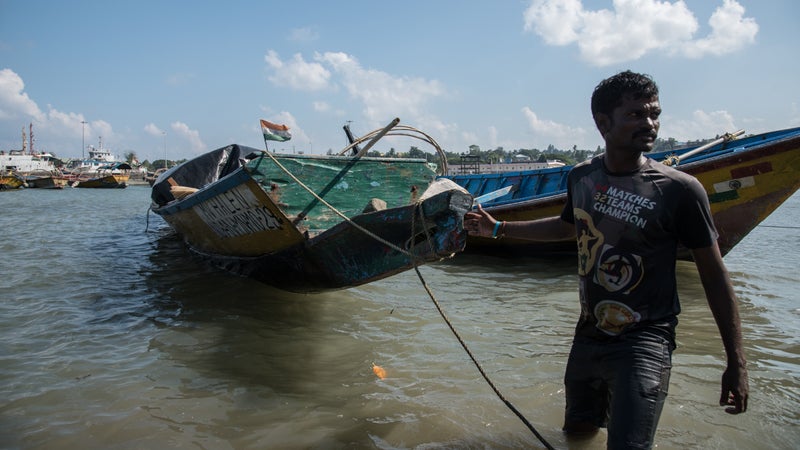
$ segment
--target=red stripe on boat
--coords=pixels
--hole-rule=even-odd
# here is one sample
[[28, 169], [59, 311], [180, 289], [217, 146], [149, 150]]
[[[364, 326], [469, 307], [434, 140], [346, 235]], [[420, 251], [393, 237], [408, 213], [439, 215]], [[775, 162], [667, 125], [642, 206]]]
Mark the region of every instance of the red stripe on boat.
[[750, 166], [734, 169], [731, 170], [731, 174], [732, 178], [741, 178], [749, 176], [753, 176], [773, 171], [772, 163], [767, 161], [768, 162], [764, 162]]

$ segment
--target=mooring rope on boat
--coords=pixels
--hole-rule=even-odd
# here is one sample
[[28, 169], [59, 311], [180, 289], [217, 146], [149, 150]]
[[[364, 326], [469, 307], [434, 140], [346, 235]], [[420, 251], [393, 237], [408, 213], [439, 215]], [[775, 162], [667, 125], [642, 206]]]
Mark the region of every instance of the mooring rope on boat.
[[[421, 220], [424, 225], [425, 219], [421, 201], [416, 202], [412, 213], [411, 244], [411, 251], [406, 250], [380, 237], [356, 223], [332, 205], [328, 203], [295, 176], [272, 155], [268, 151], [265, 152], [280, 169], [295, 182], [325, 206], [349, 224], [392, 249], [409, 257], [416, 273], [423, 287], [429, 296], [440, 315], [485, 380], [496, 395], [527, 427], [548, 450], [555, 449], [538, 431], [528, 419], [508, 400], [504, 396], [494, 384], [449, 319], [419, 270], [418, 261], [413, 252], [415, 242], [413, 237], [416, 236], [416, 214], [419, 210]], [[428, 228], [424, 228], [427, 243], [433, 248]]]
[[296, 177], [271, 154], [267, 151], [265, 152], [280, 169], [295, 182], [315, 198], [319, 202], [328, 208], [334, 213], [357, 229], [363, 232], [374, 239], [403, 254], [412, 258], [413, 261], [413, 256], [407, 251], [375, 234], [354, 222], [343, 213], [326, 201]]
[[800, 226], [792, 226], [772, 225], [758, 225], [759, 227], [768, 228], [788, 229], [800, 229]]
[[[481, 365], [453, 325], [425, 280], [419, 269], [416, 258], [412, 258], [413, 267], [423, 287], [442, 318], [489, 386], [501, 401], [516, 415], [547, 449], [553, 450], [554, 448], [538, 431], [534, 426], [500, 391], [489, 377]], [[424, 211], [419, 202], [417, 207], [414, 211], [420, 210], [421, 222], [425, 223]], [[412, 216], [412, 222], [411, 235], [415, 236], [416, 217]], [[432, 245], [429, 231], [426, 227], [424, 231], [429, 245]], [[412, 251], [414, 244], [413, 239], [412, 242]]]

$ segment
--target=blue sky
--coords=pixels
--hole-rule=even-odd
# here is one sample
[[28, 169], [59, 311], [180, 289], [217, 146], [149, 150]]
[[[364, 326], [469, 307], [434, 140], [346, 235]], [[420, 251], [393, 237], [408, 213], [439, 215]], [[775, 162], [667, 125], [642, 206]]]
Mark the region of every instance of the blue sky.
[[603, 143], [590, 118], [589, 99], [596, 82], [623, 69], [650, 73], [660, 85], [663, 110], [661, 136], [683, 140], [709, 137], [742, 128], [750, 134], [800, 125], [799, 3], [793, 0], [697, 0], [675, 1], [637, 0], [524, 0], [490, 1], [437, 0], [394, 2], [368, 1], [331, 2], [315, 1], [84, 1], [0, 0], [0, 150], [21, 148], [21, 130], [33, 122], [36, 149], [53, 152], [63, 158], [80, 157], [82, 144], [108, 147], [116, 156], [133, 151], [142, 159], [175, 159], [188, 158], [233, 142], [263, 149], [259, 118], [289, 125], [294, 139], [284, 144], [271, 143], [271, 149], [319, 154], [346, 146], [342, 126], [349, 121], [355, 134], [363, 134], [397, 118], [432, 135], [448, 151], [463, 152], [473, 143], [485, 150], [548, 147], [594, 149]]

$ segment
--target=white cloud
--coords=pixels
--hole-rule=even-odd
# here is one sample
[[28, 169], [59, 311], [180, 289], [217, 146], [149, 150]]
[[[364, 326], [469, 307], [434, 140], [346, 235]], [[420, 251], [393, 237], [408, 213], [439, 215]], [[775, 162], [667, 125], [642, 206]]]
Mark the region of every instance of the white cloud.
[[[310, 90], [313, 85], [318, 89], [343, 87], [344, 92], [353, 100], [361, 104], [361, 111], [367, 126], [371, 129], [385, 126], [393, 117], [400, 117], [403, 124], [424, 128], [428, 132], [445, 137], [454, 131], [456, 127], [444, 123], [429, 112], [427, 106], [432, 98], [445, 95], [445, 88], [436, 80], [430, 80], [418, 77], [398, 76], [382, 71], [363, 67], [354, 56], [340, 52], [315, 53], [313, 62], [306, 62], [300, 54], [296, 54], [291, 61], [285, 62], [271, 49], [265, 57], [270, 75], [269, 80], [278, 86], [286, 86], [299, 90]], [[324, 112], [330, 108], [327, 103], [314, 102], [315, 111]], [[344, 116], [344, 112], [337, 109], [334, 113], [338, 116]]]
[[181, 122], [173, 122], [170, 126], [173, 132], [177, 135], [188, 141], [190, 145], [192, 153], [196, 154], [205, 153], [207, 150], [207, 146], [202, 141], [197, 130], [190, 129], [189, 126]]
[[22, 117], [31, 118], [42, 122], [46, 118], [35, 102], [29, 98], [28, 94], [24, 92], [24, 82], [20, 76], [10, 69], [0, 70], [0, 119], [12, 119]]
[[709, 54], [720, 55], [734, 52], [754, 41], [758, 26], [753, 18], [744, 18], [744, 8], [734, 0], [724, 0], [723, 5], [717, 8], [709, 20], [711, 31], [707, 37], [699, 39], [693, 38], [699, 27], [696, 18], [683, 1], [674, 2], [654, 0], [613, 0], [613, 10], [604, 9], [593, 11], [585, 9], [581, 0], [533, 0], [524, 13], [524, 30], [534, 32], [550, 45], [562, 46], [576, 44], [582, 58], [593, 65], [604, 66], [635, 60], [653, 51], [663, 51], [668, 54], [696, 58]]
[[299, 90], [307, 91], [320, 90], [327, 87], [331, 75], [329, 71], [319, 63], [311, 62], [306, 62], [300, 54], [295, 54], [291, 60], [284, 62], [274, 50], [269, 50], [265, 56], [265, 61], [273, 74], [267, 78], [273, 83], [279, 86], [288, 87]]
[[163, 131], [153, 123], [149, 123], [144, 127], [144, 131], [152, 136], [161, 136], [163, 133]]
[[661, 120], [662, 126], [659, 132], [659, 136], [664, 137], [672, 137], [679, 141], [704, 139], [729, 132], [733, 132], [737, 130], [733, 116], [728, 112], [723, 110], [710, 112], [706, 112], [702, 110], [695, 110], [689, 120], [683, 120], [672, 118], [664, 118]]
[[560, 148], [570, 148], [574, 145], [581, 146], [586, 136], [586, 130], [572, 127], [550, 120], [540, 119], [536, 113], [528, 107], [523, 107], [522, 112], [530, 128], [536, 136], [537, 140], [536, 145], [540, 146], [552, 144]]
[[754, 42], [759, 28], [754, 19], [743, 17], [745, 12], [744, 8], [734, 0], [725, 0], [723, 5], [716, 9], [709, 21], [712, 31], [708, 37], [696, 41], [688, 42], [678, 51], [689, 58], [701, 58], [704, 54], [721, 55], [735, 51]]
[[[48, 105], [48, 111], [44, 119], [36, 123], [40, 131], [46, 131], [51, 140], [55, 137], [61, 137], [69, 139], [81, 137], [81, 141], [85, 141], [85, 145], [99, 147], [107, 148], [118, 144], [119, 137], [110, 123], [104, 120], [85, 121], [83, 114], [62, 112]], [[80, 144], [75, 146], [80, 149]]]
[[[21, 77], [11, 69], [2, 69], [0, 73], [0, 121], [12, 123], [17, 127], [16, 123], [29, 123], [33, 124], [36, 137], [35, 150], [54, 151], [47, 143], [58, 142], [58, 150], [73, 148], [79, 149], [85, 137], [85, 144], [99, 146], [101, 138], [105, 148], [108, 142], [115, 142], [117, 137], [110, 123], [104, 120], [85, 121], [83, 114], [61, 111], [48, 104], [45, 112], [24, 91], [25, 86]], [[17, 139], [12, 139], [2, 145], [18, 147]], [[44, 140], [38, 139], [43, 136], [47, 136]]]
[[110, 123], [104, 120], [96, 120], [87, 123], [87, 134], [91, 130], [92, 132], [97, 138], [102, 140], [107, 143], [116, 141], [116, 136]]
[[[53, 134], [79, 136], [82, 134], [88, 136], [92, 135], [93, 126], [92, 122], [80, 123], [85, 120], [82, 114], [62, 112], [51, 107], [48, 113], [46, 122], [43, 122]], [[95, 122], [95, 128], [99, 127], [100, 122]], [[101, 122], [109, 127], [106, 122]], [[110, 131], [108, 128], [104, 131]]]
[[425, 106], [431, 98], [442, 96], [446, 91], [438, 81], [414, 77], [400, 77], [378, 70], [364, 68], [353, 56], [339, 52], [329, 52], [314, 56], [316, 60], [332, 68], [332, 72], [338, 76], [337, 80], [351, 97], [362, 104], [364, 117], [373, 125], [382, 126], [394, 117], [400, 117], [404, 123], [417, 125], [424, 123], [426, 127], [434, 127], [442, 130], [448, 128], [437, 119], [426, 112]]

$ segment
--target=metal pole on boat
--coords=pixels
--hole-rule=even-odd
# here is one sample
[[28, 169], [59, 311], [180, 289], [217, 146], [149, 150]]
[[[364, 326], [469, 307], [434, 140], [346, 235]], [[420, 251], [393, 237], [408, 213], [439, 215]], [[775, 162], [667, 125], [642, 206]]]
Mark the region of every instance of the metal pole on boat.
[[359, 145], [355, 144], [355, 139], [350, 129], [350, 123], [353, 122], [348, 120], [346, 124], [343, 127], [347, 138], [350, 145], [353, 145], [352, 150], [353, 155], [357, 155], [360, 151]]
[[362, 157], [373, 145], [399, 123], [400, 119], [395, 117], [389, 124], [374, 135], [363, 149], [348, 162], [337, 175], [330, 180], [330, 181], [318, 194], [297, 216], [295, 222], [302, 220], [318, 203], [320, 198], [324, 197], [345, 175]]
[[164, 131], [162, 131], [164, 146], [164, 159], [165, 169], [169, 168], [168, 167], [167, 160], [166, 141], [166, 132]]
[[394, 118], [388, 125], [382, 129], [373, 137], [368, 142], [364, 148], [360, 150], [356, 156], [356, 158], [360, 158], [365, 155], [374, 144], [384, 136], [393, 128], [398, 124], [400, 120], [399, 118]]
[[85, 159], [85, 124], [88, 123], [84, 120], [81, 121], [82, 125], [82, 159]]
[[702, 146], [676, 157], [669, 159], [669, 164], [667, 164], [667, 160], [665, 160], [665, 164], [670, 165], [676, 165], [682, 160], [699, 153], [711, 147], [720, 143], [730, 141], [743, 134], [746, 130], [741, 129], [732, 133], [726, 133], [721, 137]]

